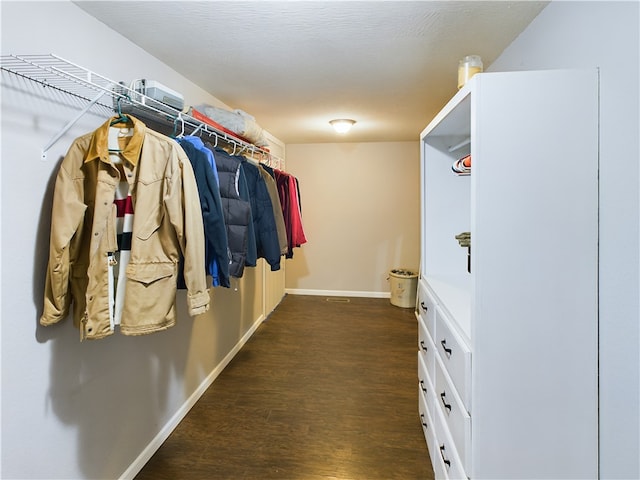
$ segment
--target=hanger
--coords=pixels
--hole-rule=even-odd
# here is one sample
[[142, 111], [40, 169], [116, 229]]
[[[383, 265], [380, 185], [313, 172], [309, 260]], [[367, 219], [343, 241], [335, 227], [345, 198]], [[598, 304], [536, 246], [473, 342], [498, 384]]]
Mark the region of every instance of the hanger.
[[[118, 136], [131, 136], [133, 133], [133, 129], [128, 128], [109, 128], [108, 141], [107, 140], [108, 152], [114, 154], [121, 153], [122, 151], [119, 146], [118, 141]], [[118, 97], [117, 102], [117, 116], [113, 118], [110, 123], [110, 127], [118, 124], [133, 125], [133, 121], [129, 116], [122, 113], [121, 106], [121, 101], [123, 97]], [[119, 164], [118, 158], [114, 157], [112, 161]]]
[[121, 108], [121, 101], [123, 97], [119, 96], [117, 100], [117, 114], [119, 115], [110, 122], [110, 126], [112, 126], [119, 123], [124, 123], [131, 124], [132, 122], [130, 118], [126, 115], [123, 114]]
[[[174, 126], [173, 130], [172, 137], [177, 138], [182, 138], [184, 135], [185, 128], [185, 124], [184, 120], [181, 115], [181, 111], [174, 121]], [[178, 121], [182, 122], [181, 123], [181, 130], [180, 134], [176, 135]]]

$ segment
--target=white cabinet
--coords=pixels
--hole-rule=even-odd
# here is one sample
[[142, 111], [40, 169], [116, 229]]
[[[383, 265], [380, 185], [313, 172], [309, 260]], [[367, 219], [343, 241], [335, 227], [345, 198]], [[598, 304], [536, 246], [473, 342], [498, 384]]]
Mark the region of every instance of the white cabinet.
[[[596, 478], [598, 474], [598, 392], [597, 388], [598, 274], [598, 73], [596, 69], [477, 74], [457, 93], [421, 134], [421, 177], [422, 227], [421, 276], [418, 289], [419, 353], [419, 403], [429, 451], [437, 478]], [[472, 157], [471, 175], [461, 176], [452, 171], [452, 163], [469, 153]], [[470, 231], [471, 248], [461, 247], [454, 236]]]

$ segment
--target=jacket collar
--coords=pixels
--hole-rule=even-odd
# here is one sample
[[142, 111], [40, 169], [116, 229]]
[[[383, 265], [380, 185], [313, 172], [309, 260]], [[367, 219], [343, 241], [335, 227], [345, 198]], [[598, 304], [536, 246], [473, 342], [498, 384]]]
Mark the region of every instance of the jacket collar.
[[182, 141], [187, 141], [191, 143], [192, 145], [198, 149], [202, 149], [206, 147], [205, 146], [204, 143], [200, 137], [189, 135], [182, 137]]
[[[93, 132], [89, 147], [84, 162], [87, 163], [97, 159], [101, 159], [107, 163], [109, 157], [108, 144], [108, 134], [111, 123], [118, 116], [113, 116], [97, 129]], [[133, 124], [134, 131], [123, 151], [121, 153], [124, 159], [132, 165], [137, 165], [143, 143], [146, 129], [146, 125], [141, 121], [132, 116], [127, 115]]]

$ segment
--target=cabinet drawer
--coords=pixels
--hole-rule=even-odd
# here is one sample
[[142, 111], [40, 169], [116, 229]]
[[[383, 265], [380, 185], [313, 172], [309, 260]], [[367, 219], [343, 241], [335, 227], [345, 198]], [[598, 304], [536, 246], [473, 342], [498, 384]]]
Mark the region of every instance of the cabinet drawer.
[[435, 377], [427, 372], [427, 368], [422, 354], [418, 353], [418, 373], [419, 387], [421, 391], [429, 410], [429, 414], [433, 416], [433, 411], [435, 403], [435, 392], [434, 388], [435, 382]]
[[424, 400], [424, 397], [421, 392], [418, 393], [419, 403], [419, 408], [420, 420], [425, 438], [429, 455], [434, 473], [434, 477], [438, 480], [443, 479], [447, 479], [447, 476], [444, 463], [440, 457], [435, 432], [435, 426], [433, 422], [432, 417], [429, 413], [427, 406]]
[[430, 334], [428, 332], [421, 318], [418, 318], [418, 349], [423, 358], [426, 365], [426, 370], [432, 382], [435, 377], [434, 359], [436, 354], [436, 349]]
[[418, 304], [417, 308], [419, 317], [422, 318], [423, 322], [432, 338], [433, 338], [435, 331], [436, 303], [434, 298], [429, 291], [424, 280], [419, 281], [418, 294]]
[[450, 379], [444, 370], [442, 363], [439, 358], [436, 358], [436, 366], [435, 383], [433, 389], [439, 409], [443, 415], [443, 418], [454, 442], [465, 471], [470, 473], [471, 461], [471, 419]]
[[472, 412], [471, 397], [471, 352], [466, 344], [459, 336], [451, 326], [451, 323], [446, 315], [438, 307], [436, 318], [436, 333], [433, 339], [440, 358], [462, 400], [467, 411]]
[[420, 389], [418, 394], [419, 402], [419, 408], [420, 420], [425, 438], [434, 473], [435, 479], [446, 479], [447, 477], [445, 469], [445, 465], [439, 455], [439, 450], [437, 444], [434, 424], [423, 394]]
[[[446, 473], [446, 478], [467, 480], [467, 477], [454, 442], [449, 431], [441, 409], [437, 408], [434, 414], [435, 435], [437, 455]], [[436, 459], [432, 458], [432, 463], [436, 464]]]

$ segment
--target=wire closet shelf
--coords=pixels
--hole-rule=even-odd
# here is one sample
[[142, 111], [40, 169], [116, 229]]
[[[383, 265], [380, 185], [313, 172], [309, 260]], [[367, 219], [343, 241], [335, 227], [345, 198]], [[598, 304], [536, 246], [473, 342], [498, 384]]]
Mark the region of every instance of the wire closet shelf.
[[120, 109], [139, 110], [147, 115], [152, 115], [161, 120], [173, 122], [181, 134], [206, 134], [216, 138], [216, 146], [218, 139], [234, 147], [234, 153], [246, 152], [252, 155], [258, 155], [269, 159], [273, 156], [268, 150], [264, 149], [197, 119], [172, 107], [132, 89], [128, 86], [105, 77], [53, 54], [29, 55], [10, 55], [0, 56], [0, 69], [77, 98], [87, 102], [86, 106], [55, 135], [42, 149], [42, 159], [46, 159], [47, 151], [85, 114], [97, 104], [114, 112]]

